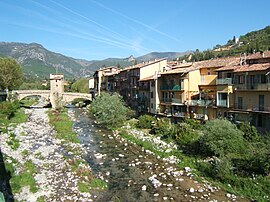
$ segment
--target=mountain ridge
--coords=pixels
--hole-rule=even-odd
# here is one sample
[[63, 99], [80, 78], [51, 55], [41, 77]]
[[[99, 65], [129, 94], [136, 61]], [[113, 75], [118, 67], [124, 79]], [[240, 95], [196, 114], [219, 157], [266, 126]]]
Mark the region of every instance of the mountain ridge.
[[175, 55], [183, 55], [187, 52], [182, 53], [174, 52], [153, 52], [136, 58], [132, 55], [128, 57], [124, 58], [109, 58], [102, 60], [93, 60], [89, 61], [84, 59], [75, 59], [75, 58], [66, 56], [60, 53], [56, 53], [47, 49], [43, 45], [34, 42], [30, 43], [14, 42], [0, 42], [0, 56], [11, 57], [15, 59], [22, 67], [25, 75], [28, 77], [47, 78], [50, 73], [63, 73], [67, 78], [78, 77], [91, 76], [95, 71], [101, 67], [107, 66], [111, 66], [124, 67], [132, 65], [136, 62], [140, 62], [145, 61], [168, 57], [166, 58], [172, 59], [176, 58]]

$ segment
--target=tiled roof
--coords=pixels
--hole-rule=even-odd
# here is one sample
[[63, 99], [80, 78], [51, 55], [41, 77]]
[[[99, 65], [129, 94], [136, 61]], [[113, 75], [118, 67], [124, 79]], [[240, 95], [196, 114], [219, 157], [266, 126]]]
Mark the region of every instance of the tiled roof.
[[239, 63], [240, 58], [238, 57], [228, 57], [226, 58], [219, 58], [202, 61], [196, 62], [195, 61], [194, 65], [201, 68], [219, 67], [221, 67], [231, 65], [238, 65]]
[[228, 65], [230, 66], [225, 66], [217, 69], [214, 71], [232, 71], [238, 68], [240, 66], [238, 65]]
[[265, 63], [261, 64], [256, 64], [248, 65], [238, 66], [238, 68], [233, 71], [235, 72], [241, 72], [256, 71], [262, 71], [270, 69], [270, 63]]
[[258, 52], [254, 54], [248, 55], [246, 58], [247, 60], [256, 59], [266, 58], [270, 58], [270, 51], [266, 51], [262, 52]]
[[269, 69], [270, 69], [270, 63], [264, 63], [260, 64], [245, 65], [229, 66], [222, 67], [216, 70], [217, 71], [228, 71], [230, 70], [234, 72], [240, 72], [257, 71], [263, 71]]
[[182, 68], [178, 68], [165, 72], [159, 73], [162, 75], [171, 74], [186, 73], [197, 70], [200, 68], [196, 67], [191, 66], [191, 67]]
[[165, 60], [168, 60], [165, 58], [161, 58], [163, 59], [157, 59], [153, 61], [145, 62], [140, 63], [136, 65], [129, 66], [121, 70], [121, 71], [125, 71], [133, 69], [141, 68], [146, 66], [151, 65], [158, 62]]

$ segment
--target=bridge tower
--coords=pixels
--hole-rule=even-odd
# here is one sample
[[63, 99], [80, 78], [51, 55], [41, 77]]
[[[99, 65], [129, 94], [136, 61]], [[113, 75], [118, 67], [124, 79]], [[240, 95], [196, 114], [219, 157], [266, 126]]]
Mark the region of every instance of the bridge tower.
[[62, 105], [61, 104], [62, 100], [64, 91], [64, 75], [62, 74], [50, 74], [50, 99], [52, 106], [53, 110]]

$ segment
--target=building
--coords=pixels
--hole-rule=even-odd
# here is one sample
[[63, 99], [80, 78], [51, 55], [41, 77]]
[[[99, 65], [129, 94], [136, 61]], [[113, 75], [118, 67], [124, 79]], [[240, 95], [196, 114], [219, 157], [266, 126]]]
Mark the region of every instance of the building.
[[239, 65], [229, 66], [224, 67], [217, 70], [218, 74], [218, 81], [217, 79], [218, 86], [217, 97], [218, 97], [217, 104], [220, 110], [223, 106], [223, 116], [226, 116], [236, 122], [236, 123], [241, 122], [249, 123], [259, 128], [270, 130], [270, 52], [269, 51], [262, 53], [258, 53], [247, 56], [241, 59]]
[[96, 91], [99, 96], [101, 92], [102, 91], [111, 91], [111, 88], [115, 85], [114, 82], [110, 81], [108, 78], [109, 76], [114, 75], [119, 73], [119, 68], [112, 66], [111, 67], [103, 68], [101, 68], [95, 72], [93, 76], [94, 78], [95, 91]]

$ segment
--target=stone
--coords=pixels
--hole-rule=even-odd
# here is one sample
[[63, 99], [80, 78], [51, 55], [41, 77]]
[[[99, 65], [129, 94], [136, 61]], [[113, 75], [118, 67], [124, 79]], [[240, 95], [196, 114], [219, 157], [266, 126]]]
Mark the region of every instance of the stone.
[[146, 191], [147, 187], [148, 186], [144, 185], [142, 187], [142, 191]]
[[195, 189], [191, 187], [189, 190], [190, 193], [194, 193], [195, 191]]

